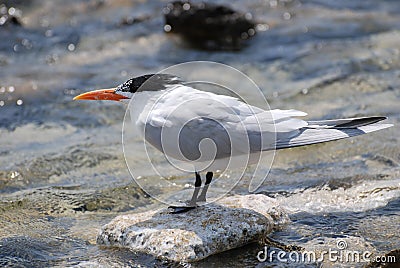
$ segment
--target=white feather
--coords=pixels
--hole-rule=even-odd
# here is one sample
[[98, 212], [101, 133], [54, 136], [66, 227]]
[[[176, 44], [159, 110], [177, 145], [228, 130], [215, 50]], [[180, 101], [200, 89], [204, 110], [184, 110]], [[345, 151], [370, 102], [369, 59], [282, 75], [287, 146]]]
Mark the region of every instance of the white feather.
[[[298, 118], [292, 117], [307, 116], [305, 112], [294, 110], [274, 110], [266, 111], [242, 102], [238, 98], [201, 91], [187, 86], [179, 85], [161, 91], [141, 92], [135, 94], [133, 109], [131, 109], [131, 116], [144, 138], [162, 152], [176, 159], [195, 163], [197, 162], [211, 161], [213, 157], [221, 160], [237, 156], [258, 153], [264, 150], [286, 148], [322, 142], [354, 136], [391, 126], [379, 124], [346, 129], [335, 129], [335, 124], [351, 122], [358, 119], [321, 121], [307, 122]], [[363, 118], [363, 122], [368, 125], [368, 118]], [[214, 168], [219, 168], [217, 164]]]

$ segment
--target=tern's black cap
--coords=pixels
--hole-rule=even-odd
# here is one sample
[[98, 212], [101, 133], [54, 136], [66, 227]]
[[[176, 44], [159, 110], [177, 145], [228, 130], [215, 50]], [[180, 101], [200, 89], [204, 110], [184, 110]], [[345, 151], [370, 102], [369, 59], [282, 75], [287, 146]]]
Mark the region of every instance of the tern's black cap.
[[129, 92], [134, 93], [138, 91], [155, 91], [165, 89], [167, 88], [167, 86], [184, 83], [182, 79], [174, 75], [168, 74], [149, 74], [129, 79], [124, 83], [118, 86], [117, 89], [123, 92]]

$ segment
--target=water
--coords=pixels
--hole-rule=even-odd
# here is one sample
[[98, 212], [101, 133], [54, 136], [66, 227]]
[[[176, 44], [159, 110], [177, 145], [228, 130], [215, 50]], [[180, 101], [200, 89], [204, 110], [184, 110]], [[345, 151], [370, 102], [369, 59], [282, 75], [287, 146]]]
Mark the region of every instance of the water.
[[[246, 73], [261, 87], [272, 108], [292, 108], [309, 112], [308, 120], [369, 115], [386, 115], [395, 126], [389, 129], [353, 139], [278, 152], [271, 173], [259, 192], [276, 198], [291, 212], [292, 224], [272, 234], [273, 239], [289, 244], [314, 247], [338, 237], [345, 237], [350, 241], [362, 241], [355, 247], [380, 254], [400, 248], [398, 228], [400, 221], [400, 156], [399, 151], [400, 89], [400, 2], [388, 1], [217, 1], [251, 13], [264, 27], [249, 43], [248, 47], [239, 52], [211, 52], [182, 48], [162, 31], [161, 9], [166, 2], [148, 1], [6, 1], [8, 7], [15, 7], [22, 12], [21, 19], [23, 26], [9, 25], [0, 27], [0, 166], [0, 264], [26, 266], [154, 266], [170, 265], [148, 256], [123, 250], [98, 247], [95, 242], [98, 229], [117, 215], [160, 206], [139, 189], [131, 179], [125, 165], [121, 143], [121, 135], [124, 107], [116, 103], [100, 102], [72, 102], [73, 95], [92, 89], [114, 86], [134, 76], [158, 71], [173, 64], [193, 60], [211, 60], [231, 65]], [[237, 267], [256, 266], [263, 267], [272, 263], [259, 263], [256, 256], [264, 245], [254, 244], [214, 256], [191, 266], [206, 267], [213, 265]], [[244, 180], [232, 192], [246, 194], [248, 181]], [[190, 176], [179, 174], [173, 179], [180, 183], [192, 183]], [[124, 25], [123, 21], [132, 17], [145, 19], [131, 25]], [[163, 189], [159, 194], [172, 195], [174, 189]], [[286, 266], [275, 259], [271, 265]], [[143, 156], [137, 156], [137, 161], [143, 161]], [[153, 182], [158, 178], [145, 178]]]

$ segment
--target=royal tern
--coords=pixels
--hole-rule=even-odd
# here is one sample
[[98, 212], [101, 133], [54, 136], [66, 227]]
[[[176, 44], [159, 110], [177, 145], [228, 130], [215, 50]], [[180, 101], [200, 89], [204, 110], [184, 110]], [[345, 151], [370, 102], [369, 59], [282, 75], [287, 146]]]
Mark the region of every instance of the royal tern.
[[[78, 95], [73, 100], [109, 100], [129, 103], [134, 97], [136, 101], [135, 107], [131, 107], [131, 115], [133, 122], [145, 140], [167, 156], [192, 163], [195, 174], [195, 189], [191, 199], [186, 206], [174, 207], [174, 213], [186, 211], [197, 206], [197, 202], [205, 201], [207, 191], [213, 177], [214, 170], [227, 167], [227, 159], [240, 155], [250, 156], [267, 150], [282, 149], [336, 140], [364, 134], [386, 128], [393, 125], [379, 123], [387, 117], [377, 116], [315, 121], [306, 121], [296, 118], [308, 114], [295, 110], [282, 110], [276, 109], [267, 111], [245, 103], [234, 97], [198, 90], [186, 83], [176, 76], [167, 74], [150, 74], [130, 79], [116, 88], [95, 90]], [[207, 171], [205, 184], [200, 194], [201, 183], [199, 171]], [[201, 142], [205, 139], [213, 140], [213, 148], [209, 147], [199, 148]], [[168, 139], [161, 138], [164, 132]], [[251, 158], [245, 165], [253, 163]], [[213, 152], [208, 154], [208, 148]], [[203, 166], [205, 162], [210, 164]]]

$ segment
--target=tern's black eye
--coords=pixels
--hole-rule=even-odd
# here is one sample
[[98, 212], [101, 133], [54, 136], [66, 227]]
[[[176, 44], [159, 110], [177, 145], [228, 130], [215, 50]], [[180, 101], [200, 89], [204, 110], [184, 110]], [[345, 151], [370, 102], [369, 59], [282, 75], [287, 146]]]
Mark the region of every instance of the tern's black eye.
[[179, 84], [183, 82], [181, 79], [173, 75], [167, 74], [150, 74], [132, 78], [117, 87], [117, 90], [134, 93], [138, 91], [155, 91], [165, 89], [169, 85]]

